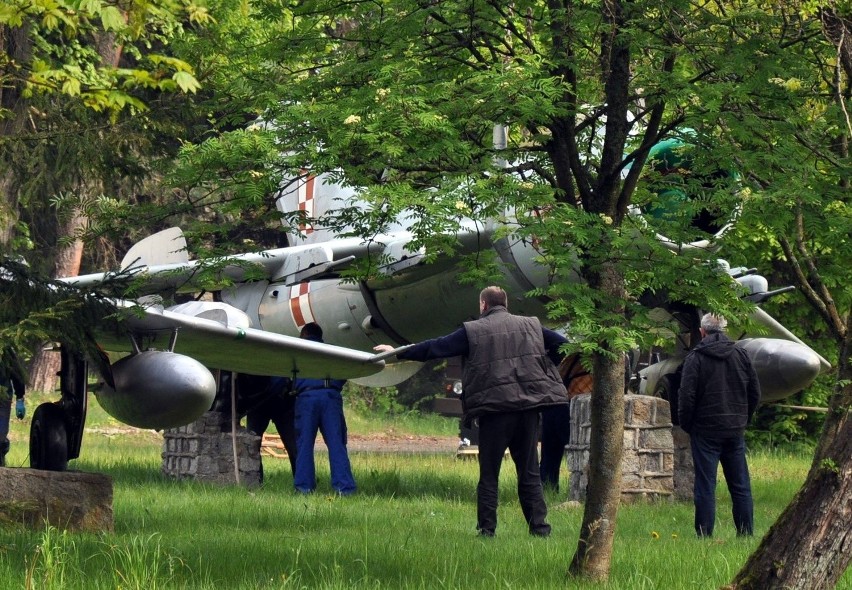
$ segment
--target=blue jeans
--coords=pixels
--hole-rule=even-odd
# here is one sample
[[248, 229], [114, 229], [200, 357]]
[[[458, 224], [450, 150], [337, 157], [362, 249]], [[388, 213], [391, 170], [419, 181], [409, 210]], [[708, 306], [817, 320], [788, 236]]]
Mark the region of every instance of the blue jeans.
[[317, 432], [321, 432], [324, 441], [328, 449], [332, 488], [343, 496], [353, 493], [356, 489], [346, 446], [347, 429], [343, 412], [343, 401], [340, 392], [330, 389], [304, 391], [297, 396], [295, 406], [296, 445], [297, 447], [294, 486], [299, 492], [306, 493], [312, 492], [316, 486], [314, 448]]
[[718, 464], [721, 462], [725, 479], [732, 501], [733, 519], [738, 535], [753, 535], [753, 502], [750, 484], [750, 478], [745, 454], [746, 450], [743, 436], [731, 438], [714, 438], [692, 433], [691, 438], [691, 446], [695, 472], [694, 494], [695, 516], [695, 530], [699, 537], [712, 537], [715, 520], [715, 493]]

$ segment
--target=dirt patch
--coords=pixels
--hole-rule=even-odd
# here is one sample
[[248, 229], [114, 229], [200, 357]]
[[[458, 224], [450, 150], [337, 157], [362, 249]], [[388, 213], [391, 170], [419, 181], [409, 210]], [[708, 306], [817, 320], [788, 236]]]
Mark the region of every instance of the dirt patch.
[[[406, 435], [383, 433], [377, 433], [364, 435], [349, 433], [347, 444], [349, 452], [424, 453], [456, 452], [460, 440], [453, 436]], [[262, 448], [266, 454], [277, 456], [285, 450], [277, 434], [264, 434]], [[315, 446], [317, 450], [327, 450], [320, 435]]]
[[[348, 433], [348, 449], [352, 452], [424, 453], [456, 452], [460, 440], [454, 436], [408, 435], [383, 432], [385, 433], [359, 434]], [[108, 437], [134, 435], [151, 439], [163, 437], [160, 432], [153, 430], [136, 428], [128, 426], [87, 428], [84, 432]], [[271, 456], [286, 456], [283, 444], [277, 434], [265, 434], [263, 438], [262, 447], [264, 454]], [[316, 450], [327, 450], [320, 434], [317, 439]]]
[[152, 439], [157, 438], [162, 438], [162, 433], [156, 430], [138, 428], [130, 426], [118, 426], [116, 427], [107, 427], [85, 428], [84, 432], [88, 434], [94, 434], [104, 436], [109, 438], [117, 436], [140, 436]]

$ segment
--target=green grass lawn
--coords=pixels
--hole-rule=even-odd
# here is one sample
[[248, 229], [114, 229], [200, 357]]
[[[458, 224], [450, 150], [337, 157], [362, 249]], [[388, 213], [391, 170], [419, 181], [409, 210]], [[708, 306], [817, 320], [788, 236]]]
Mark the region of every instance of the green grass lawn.
[[[529, 537], [517, 500], [515, 471], [507, 460], [501, 480], [498, 536], [492, 540], [475, 537], [476, 461], [456, 459], [452, 452], [427, 455], [352, 453], [352, 465], [359, 488], [357, 495], [343, 498], [330, 494], [326, 458], [318, 458], [319, 492], [306, 497], [294, 494], [288, 461], [265, 457], [265, 486], [257, 490], [166, 480], [160, 473], [161, 436], [149, 431], [116, 434], [86, 433], [82, 458], [71, 463], [73, 469], [106, 473], [114, 479], [115, 533], [101, 535], [64, 533], [54, 530], [36, 532], [13, 528], [0, 529], [0, 589], [142, 588], [245, 589], [310, 588], [450, 588], [467, 589], [520, 588], [587, 588], [644, 589], [718, 588], [728, 582], [760, 540], [735, 538], [727, 493], [720, 487], [716, 538], [700, 542], [692, 532], [692, 505], [667, 503], [621, 506], [609, 585], [585, 584], [565, 576], [576, 542], [583, 509], [560, 506], [565, 498], [559, 493], [548, 493], [553, 537], [546, 539]], [[810, 462], [807, 457], [757, 452], [750, 458], [754, 482], [756, 533], [764, 533], [803, 481]], [[11, 465], [26, 465], [25, 423], [14, 424]], [[388, 422], [352, 417], [353, 430], [388, 427]], [[454, 421], [437, 421], [438, 434], [454, 434]], [[403, 420], [393, 426], [396, 432], [424, 432]], [[104, 430], [112, 424], [92, 408], [95, 427]], [[852, 577], [848, 572], [838, 588], [852, 589]]]

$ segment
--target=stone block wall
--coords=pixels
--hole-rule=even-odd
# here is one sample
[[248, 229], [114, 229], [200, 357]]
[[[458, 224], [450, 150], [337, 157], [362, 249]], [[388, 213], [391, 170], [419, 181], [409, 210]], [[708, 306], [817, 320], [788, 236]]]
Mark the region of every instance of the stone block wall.
[[588, 484], [588, 470], [591, 426], [590, 407], [591, 394], [585, 394], [572, 398], [570, 406], [570, 423], [569, 442], [566, 446], [566, 456], [569, 473], [569, 489], [568, 500], [583, 501]]
[[[627, 502], [648, 499], [671, 499], [674, 492], [674, 455], [669, 404], [664, 400], [649, 396], [625, 395], [625, 418], [622, 463], [622, 501]], [[588, 468], [591, 426], [590, 394], [575, 397], [571, 403], [571, 424], [570, 441], [566, 448], [569, 471], [569, 500], [584, 501], [588, 481]]]
[[[177, 479], [192, 479], [224, 485], [237, 484], [234, 466], [233, 439], [230, 429], [230, 423], [222, 413], [210, 411], [194, 422], [188, 425], [164, 431], [164, 438], [162, 472], [168, 476]], [[248, 487], [256, 487], [261, 484], [262, 478], [260, 450], [261, 438], [242, 427], [238, 426], [236, 437], [239, 484]]]
[[678, 426], [674, 426], [672, 429], [674, 452], [674, 495], [677, 500], [688, 501], [692, 501], [694, 494], [694, 466], [691, 451], [690, 436]]

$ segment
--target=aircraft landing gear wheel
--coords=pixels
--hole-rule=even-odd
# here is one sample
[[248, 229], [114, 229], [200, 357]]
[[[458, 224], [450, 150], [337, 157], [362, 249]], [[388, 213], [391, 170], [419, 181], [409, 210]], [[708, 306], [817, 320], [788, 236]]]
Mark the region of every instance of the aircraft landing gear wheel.
[[32, 417], [30, 436], [30, 466], [34, 469], [54, 471], [66, 471], [68, 463], [68, 441], [64, 410], [55, 404], [51, 403], [43, 403], [37, 407]]

